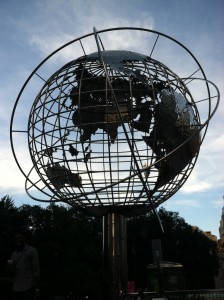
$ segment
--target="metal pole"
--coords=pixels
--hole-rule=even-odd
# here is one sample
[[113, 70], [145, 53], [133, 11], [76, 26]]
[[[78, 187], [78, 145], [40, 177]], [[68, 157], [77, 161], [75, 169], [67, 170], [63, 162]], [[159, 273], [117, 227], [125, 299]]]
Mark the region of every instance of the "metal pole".
[[127, 256], [126, 233], [126, 220], [124, 215], [115, 213], [107, 213], [103, 218], [103, 248], [104, 270], [104, 289], [105, 299], [110, 300], [116, 300], [121, 299], [122, 294], [127, 293]]

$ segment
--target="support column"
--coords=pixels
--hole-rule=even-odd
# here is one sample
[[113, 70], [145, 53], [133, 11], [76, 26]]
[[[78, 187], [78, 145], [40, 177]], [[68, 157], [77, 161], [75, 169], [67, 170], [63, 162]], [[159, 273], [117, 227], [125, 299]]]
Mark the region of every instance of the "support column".
[[121, 299], [121, 293], [127, 293], [127, 253], [126, 230], [126, 220], [124, 215], [115, 213], [107, 213], [103, 218], [103, 254], [104, 264], [105, 296], [107, 300], [114, 300]]

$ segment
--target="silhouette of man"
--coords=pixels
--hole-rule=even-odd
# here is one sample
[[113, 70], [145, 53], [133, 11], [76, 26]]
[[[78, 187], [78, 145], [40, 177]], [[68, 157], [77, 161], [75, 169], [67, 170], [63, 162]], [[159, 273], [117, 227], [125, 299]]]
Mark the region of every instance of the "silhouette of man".
[[16, 248], [11, 257], [11, 267], [13, 271], [14, 275], [14, 279], [13, 288], [14, 299], [19, 300], [32, 300], [39, 296], [39, 282], [40, 272], [38, 256], [37, 250], [27, 244], [24, 234], [19, 233], [15, 235], [15, 246]]

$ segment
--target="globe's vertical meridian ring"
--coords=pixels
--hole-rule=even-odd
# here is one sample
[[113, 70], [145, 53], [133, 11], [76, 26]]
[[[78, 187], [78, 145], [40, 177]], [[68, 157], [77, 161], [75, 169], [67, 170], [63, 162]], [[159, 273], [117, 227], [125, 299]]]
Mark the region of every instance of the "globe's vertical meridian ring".
[[[44, 186], [48, 187], [52, 197], [48, 200], [59, 201], [64, 201], [78, 208], [86, 208], [95, 212], [104, 213], [109, 210], [137, 211], [142, 208], [151, 209], [133, 158], [133, 153], [143, 176], [152, 201], [156, 207], [173, 195], [185, 182], [192, 170], [196, 161], [201, 143], [200, 136], [200, 130], [204, 126], [201, 122], [199, 112], [193, 96], [187, 86], [186, 81], [182, 79], [164, 64], [143, 54], [122, 50], [111, 51], [102, 51], [103, 60], [106, 66], [111, 85], [109, 85], [106, 75], [97, 52], [86, 55], [68, 63], [52, 75], [46, 82], [36, 97], [30, 112], [28, 124], [28, 146], [34, 167], [27, 177], [27, 192], [30, 193], [29, 183], [36, 188], [38, 180], [32, 183], [31, 175], [34, 168]], [[115, 93], [118, 104], [119, 114], [114, 104], [112, 93]], [[127, 133], [131, 149], [127, 145], [127, 138], [124, 133], [124, 128]]]

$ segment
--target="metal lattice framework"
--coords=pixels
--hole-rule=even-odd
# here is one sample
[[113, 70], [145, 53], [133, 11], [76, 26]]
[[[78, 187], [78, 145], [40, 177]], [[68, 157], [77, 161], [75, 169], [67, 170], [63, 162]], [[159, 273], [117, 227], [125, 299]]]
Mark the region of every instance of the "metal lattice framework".
[[[198, 61], [186, 47], [167, 35], [151, 30], [139, 28], [114, 28], [105, 30], [97, 31], [65, 44], [50, 55], [34, 70], [25, 83], [15, 103], [11, 121], [11, 143], [14, 156], [19, 167], [26, 178], [26, 192], [34, 199], [40, 201], [63, 201], [79, 209], [86, 209], [98, 214], [103, 214], [110, 211], [137, 213], [154, 209], [177, 192], [190, 175], [197, 159], [200, 147], [206, 133], [208, 124], [218, 106], [219, 92], [215, 85], [208, 80]], [[111, 34], [122, 35], [128, 34], [144, 34], [151, 48], [147, 54], [142, 48], [136, 52], [136, 48], [120, 49], [118, 44], [116, 49], [105, 50]], [[24, 105], [23, 98], [24, 92], [31, 83], [33, 78], [38, 79], [42, 84], [34, 101], [29, 104], [29, 117], [26, 124], [20, 123], [18, 128], [15, 121], [18, 105]], [[75, 47], [77, 54], [82, 50], [83, 54], [65, 64], [45, 80], [46, 64], [61, 52], [71, 46]], [[170, 66], [170, 59], [161, 59], [160, 46], [167, 42], [181, 53], [176, 64], [182, 57], [190, 61], [180, 68], [180, 74]], [[23, 139], [24, 135], [28, 136], [28, 154], [31, 158], [30, 169], [25, 171], [16, 152], [16, 144], [20, 135]], [[85, 45], [94, 45], [95, 52], [86, 49]]]

